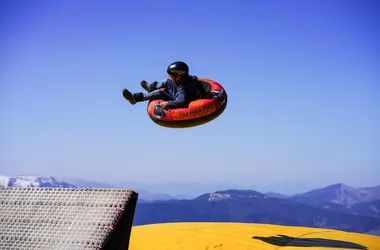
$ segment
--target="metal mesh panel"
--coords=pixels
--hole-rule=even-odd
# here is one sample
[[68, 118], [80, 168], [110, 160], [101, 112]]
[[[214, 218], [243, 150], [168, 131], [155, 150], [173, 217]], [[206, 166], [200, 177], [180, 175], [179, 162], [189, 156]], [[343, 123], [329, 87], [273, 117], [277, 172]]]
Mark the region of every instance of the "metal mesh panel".
[[133, 191], [128, 189], [112, 189], [70, 188], [66, 189], [60, 188], [0, 188], [0, 249], [4, 249], [9, 250], [13, 249], [22, 250], [45, 249], [49, 250], [56, 249], [65, 249], [69, 250], [82, 249], [101, 249], [104, 243], [114, 228], [124, 210]]

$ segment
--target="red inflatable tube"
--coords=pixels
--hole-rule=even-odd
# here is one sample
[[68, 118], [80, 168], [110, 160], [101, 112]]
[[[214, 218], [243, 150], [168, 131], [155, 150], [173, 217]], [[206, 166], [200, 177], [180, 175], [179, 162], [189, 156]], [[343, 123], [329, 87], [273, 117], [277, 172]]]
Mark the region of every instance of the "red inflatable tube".
[[227, 103], [227, 94], [224, 88], [218, 83], [212, 80], [203, 78], [199, 78], [198, 81], [200, 90], [203, 94], [202, 98], [190, 102], [186, 108], [181, 108], [165, 110], [160, 107], [158, 104], [164, 100], [153, 100], [148, 103], [147, 112], [152, 121], [161, 126], [172, 128], [182, 128], [198, 126], [211, 121], [218, 117], [225, 110]]

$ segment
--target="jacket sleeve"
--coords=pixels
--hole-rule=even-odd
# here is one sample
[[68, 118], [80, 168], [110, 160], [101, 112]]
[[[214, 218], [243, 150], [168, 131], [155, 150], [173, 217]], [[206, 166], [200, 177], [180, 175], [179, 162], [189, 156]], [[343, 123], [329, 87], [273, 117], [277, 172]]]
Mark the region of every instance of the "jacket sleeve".
[[168, 101], [168, 105], [167, 107], [168, 109], [179, 108], [184, 107], [186, 103], [186, 87], [182, 86], [177, 89], [176, 99], [171, 101]]

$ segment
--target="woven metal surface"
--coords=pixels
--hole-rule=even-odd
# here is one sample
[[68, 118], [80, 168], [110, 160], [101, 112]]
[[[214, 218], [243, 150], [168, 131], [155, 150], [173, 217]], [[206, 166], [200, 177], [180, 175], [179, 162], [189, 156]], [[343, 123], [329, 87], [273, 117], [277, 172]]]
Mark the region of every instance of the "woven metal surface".
[[49, 188], [0, 188], [0, 249], [11, 250], [13, 249], [22, 250], [44, 249], [49, 250], [68, 249], [66, 250], [87, 249], [101, 249], [107, 237], [111, 234], [114, 227], [124, 210], [133, 191], [126, 189], [93, 189], [89, 188], [71, 189]]

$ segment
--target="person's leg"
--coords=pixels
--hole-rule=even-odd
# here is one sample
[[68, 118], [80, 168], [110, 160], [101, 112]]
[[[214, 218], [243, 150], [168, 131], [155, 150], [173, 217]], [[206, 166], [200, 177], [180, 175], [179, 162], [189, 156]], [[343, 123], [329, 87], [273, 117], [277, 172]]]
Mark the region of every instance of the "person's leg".
[[134, 95], [135, 94], [132, 94], [129, 90], [125, 89], [123, 89], [122, 93], [124, 98], [129, 101], [132, 105], [136, 104], [137, 101], [135, 100]]
[[133, 93], [133, 94], [129, 91], [126, 89], [123, 90], [123, 95], [126, 100], [127, 100], [133, 105], [139, 102], [150, 100], [154, 100], [161, 99], [165, 101], [168, 101], [176, 99], [174, 98], [176, 97], [171, 95], [171, 94], [161, 90], [155, 90], [146, 94], [142, 93], [143, 92]]
[[174, 100], [175, 98], [175, 96], [173, 96], [169, 93], [165, 91], [158, 89], [146, 94], [140, 93], [140, 96], [143, 96], [137, 99], [150, 100], [155, 100], [160, 99], [166, 101]]
[[166, 92], [175, 99], [175, 97], [177, 93], [177, 85], [169, 79], [166, 79], [163, 83], [165, 87]]
[[166, 79], [159, 83], [156, 81], [150, 84], [145, 81], [146, 80], [141, 81], [140, 85], [148, 92], [151, 92], [157, 90], [161, 88], [165, 88], [168, 93], [174, 97], [177, 91], [177, 87], [170, 79]]
[[151, 92], [157, 89], [156, 87], [157, 83], [157, 81], [154, 81], [154, 82], [150, 84], [144, 80], [142, 80], [140, 84], [142, 88], [146, 90], [147, 92]]

